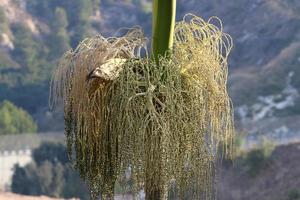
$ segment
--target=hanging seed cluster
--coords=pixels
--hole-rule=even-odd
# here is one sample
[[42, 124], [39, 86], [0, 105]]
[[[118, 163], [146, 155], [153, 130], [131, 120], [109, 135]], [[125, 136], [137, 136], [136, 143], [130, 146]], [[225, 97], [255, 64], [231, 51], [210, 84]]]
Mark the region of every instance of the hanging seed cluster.
[[[134, 184], [133, 191], [137, 192], [143, 187], [147, 194], [158, 191], [162, 192], [161, 198], [165, 199], [172, 194], [182, 199], [188, 196], [193, 199], [213, 199], [213, 188], [214, 162], [218, 147], [221, 142], [226, 153], [230, 155], [233, 133], [232, 106], [226, 90], [227, 72], [227, 58], [232, 46], [231, 37], [222, 32], [222, 27], [213, 24], [220, 21], [216, 18], [212, 18], [207, 22], [198, 17], [191, 15], [187, 15], [182, 22], [177, 23], [175, 30], [174, 43], [174, 49], [167, 58], [161, 57], [159, 61], [159, 66], [149, 58], [141, 58], [140, 51], [146, 48], [146, 39], [140, 29], [132, 29], [123, 37], [106, 39], [100, 36], [84, 40], [75, 51], [66, 53], [54, 75], [52, 86], [52, 94], [54, 103], [59, 99], [63, 99], [65, 112], [65, 129], [70, 157], [75, 160], [75, 165], [84, 179], [90, 184], [94, 198], [100, 195], [104, 199], [113, 199], [115, 181], [126, 171], [130, 173]], [[114, 59], [127, 61], [117, 65], [121, 68], [114, 80], [107, 80], [99, 78], [88, 80], [86, 78], [90, 71]]]

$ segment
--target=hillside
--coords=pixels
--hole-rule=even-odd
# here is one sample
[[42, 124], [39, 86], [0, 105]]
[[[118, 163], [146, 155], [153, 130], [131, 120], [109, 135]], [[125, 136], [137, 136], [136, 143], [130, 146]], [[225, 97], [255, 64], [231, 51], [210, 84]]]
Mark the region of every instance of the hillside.
[[197, 13], [206, 18], [212, 15], [216, 15], [222, 19], [224, 23], [224, 30], [232, 35], [234, 42], [234, 48], [230, 59], [229, 90], [234, 104], [236, 116], [236, 125], [241, 131], [256, 135], [263, 135], [279, 141], [287, 136], [300, 136], [300, 124], [298, 123], [300, 115], [300, 83], [300, 48], [299, 43], [300, 29], [300, 15], [297, 11], [300, 6], [300, 1], [272, 0], [241, 0], [237, 2], [233, 0], [193, 1], [188, 1], [180, 0], [180, 13], [192, 12]]
[[223, 167], [219, 179], [220, 181], [218, 185], [218, 195], [220, 200], [296, 200], [300, 199], [300, 167], [299, 169], [300, 162], [299, 158], [300, 148], [300, 143], [277, 147], [273, 152], [271, 156], [265, 160], [259, 160], [253, 159], [251, 160], [252, 164], [255, 164], [257, 172], [252, 174], [247, 171], [247, 166], [240, 166], [237, 160], [232, 165]]
[[[211, 16], [219, 16], [224, 23], [224, 30], [233, 36], [234, 42], [234, 47], [230, 61], [230, 69], [229, 90], [235, 107], [237, 127], [241, 130], [255, 134], [262, 134], [271, 135], [283, 129], [298, 135], [300, 125], [293, 123], [299, 119], [300, 111], [300, 97], [299, 93], [300, 85], [300, 52], [300, 15], [298, 11], [300, 7], [300, 1], [287, 0], [218, 0], [178, 0], [178, 20], [182, 18], [185, 13], [192, 12], [207, 19]], [[140, 25], [149, 37], [151, 29], [151, 1], [143, 0], [107, 0], [99, 1], [95, 0], [60, 1], [16, 0], [1, 0], [0, 8], [0, 101], [7, 99], [27, 110], [38, 123], [40, 131], [62, 130], [61, 115], [55, 111], [48, 112], [48, 89], [52, 71], [63, 52], [77, 44], [82, 38], [100, 33], [106, 36], [113, 35], [119, 28]], [[54, 122], [58, 126], [48, 126]]]

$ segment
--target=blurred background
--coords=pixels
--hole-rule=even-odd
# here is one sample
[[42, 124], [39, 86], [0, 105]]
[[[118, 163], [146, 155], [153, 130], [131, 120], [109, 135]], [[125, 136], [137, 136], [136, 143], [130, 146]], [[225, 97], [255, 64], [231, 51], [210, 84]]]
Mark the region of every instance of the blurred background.
[[[62, 109], [50, 110], [48, 104], [49, 86], [52, 72], [62, 54], [69, 49], [76, 47], [79, 41], [88, 36], [99, 34], [110, 37], [120, 28], [138, 25], [143, 28], [147, 36], [151, 36], [151, 16], [152, 2], [148, 0], [0, 0], [0, 199], [22, 199], [22, 195], [39, 196], [43, 195], [55, 198], [72, 198], [89, 199], [88, 188], [80, 179], [77, 173], [73, 171], [66, 155]], [[233, 162], [225, 159], [220, 163], [216, 183], [219, 200], [300, 200], [300, 11], [300, 0], [178, 0], [177, 20], [181, 20], [185, 13], [193, 13], [207, 20], [211, 16], [218, 16], [224, 22], [224, 31], [233, 36], [234, 48], [229, 61], [229, 79], [228, 88], [234, 104], [237, 136], [236, 141], [236, 155]], [[130, 180], [119, 179], [116, 189], [117, 193], [130, 193], [130, 190], [121, 189], [120, 185], [130, 185]]]

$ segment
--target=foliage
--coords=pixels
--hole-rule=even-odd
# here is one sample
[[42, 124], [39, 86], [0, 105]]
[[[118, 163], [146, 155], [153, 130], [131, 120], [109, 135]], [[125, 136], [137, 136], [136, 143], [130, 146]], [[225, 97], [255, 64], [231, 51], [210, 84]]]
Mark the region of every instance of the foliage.
[[[0, 51], [0, 71], [1, 69], [0, 73], [6, 69], [13, 68], [17, 65], [16, 64], [7, 52], [3, 51]], [[0, 80], [1, 84], [2, 83], [7, 81], [3, 81], [3, 79], [1, 75], [0, 74], [1, 79], [0, 77], [1, 82]]]
[[28, 28], [23, 25], [19, 24], [15, 24], [13, 28], [13, 30], [16, 40], [15, 38], [15, 43], [16, 49], [14, 49], [12, 53], [16, 57], [16, 61], [21, 65], [26, 67], [27, 68], [31, 68], [35, 67], [35, 61], [38, 56], [38, 48], [39, 44], [35, 41], [31, 32]]
[[73, 17], [74, 15], [73, 19], [75, 24], [79, 24], [84, 22], [88, 22], [89, 21], [89, 17], [92, 15], [93, 7], [93, 1], [91, 0], [75, 0], [75, 2], [72, 2], [73, 6]]
[[13, 176], [12, 187], [12, 191], [16, 193], [27, 195], [39, 195], [43, 194], [55, 197], [59, 197], [62, 189], [63, 179], [63, 166], [59, 163], [55, 165], [48, 161], [44, 161], [41, 165], [36, 165], [33, 163], [28, 165], [24, 168], [17, 166], [15, 168], [15, 172]]
[[51, 67], [52, 65], [47, 60], [47, 47], [37, 38], [32, 34], [30, 30], [23, 25], [19, 24], [15, 24], [12, 28], [15, 38], [14, 42], [15, 48], [11, 53], [14, 58], [14, 61], [18, 62], [19, 68], [12, 69], [8, 61], [3, 64], [3, 70], [1, 70], [0, 93], [0, 101], [8, 99], [17, 105], [26, 109], [31, 113], [37, 112], [37, 109], [47, 104], [48, 95], [48, 91]]
[[92, 0], [93, 4], [93, 8], [97, 10], [99, 9], [100, 4], [101, 0]]
[[271, 156], [275, 146], [272, 142], [264, 140], [261, 146], [257, 147], [258, 148], [253, 149], [249, 152], [245, 152], [244, 155], [241, 155], [239, 162], [242, 166], [246, 166], [247, 168], [248, 173], [252, 176], [256, 176], [262, 169], [268, 167], [272, 161], [272, 160]]
[[[100, 194], [105, 198], [112, 198], [116, 178], [130, 167], [134, 186], [134, 193], [143, 185], [147, 193], [156, 190], [164, 191], [175, 182], [181, 194], [185, 192], [196, 198], [212, 198], [214, 152], [223, 141], [227, 156], [231, 154], [233, 130], [231, 103], [226, 90], [227, 72], [227, 58], [232, 47], [231, 38], [216, 26], [212, 24], [213, 20], [220, 21], [216, 18], [212, 18], [207, 22], [195, 16], [187, 15], [184, 21], [178, 23], [175, 28], [174, 49], [168, 58], [161, 57], [159, 61], [159, 67], [149, 59], [140, 57], [140, 50], [144, 48], [146, 39], [138, 28], [130, 31], [123, 37], [106, 39], [101, 36], [86, 39], [73, 51], [66, 53], [55, 73], [52, 88], [53, 102], [62, 97], [64, 101], [66, 132], [70, 158], [75, 156], [76, 166], [80, 173], [91, 185], [94, 194]], [[87, 81], [87, 75], [93, 70], [99, 70], [99, 65], [106, 63], [114, 63], [117, 68], [104, 73], [105, 77], [110, 74], [117, 79], [100, 78]], [[117, 64], [119, 59], [128, 60], [122, 65]], [[150, 186], [148, 179], [152, 179]]]
[[300, 190], [292, 189], [294, 190], [290, 190], [288, 193], [288, 195], [287, 200], [300, 200]]
[[46, 1], [32, 0], [28, 0], [27, 3], [27, 8], [29, 12], [36, 16], [38, 16], [43, 19], [51, 19], [51, 15], [52, 15], [56, 7], [57, 6], [58, 6], [60, 1], [58, 0]]
[[81, 41], [85, 38], [89, 36], [90, 35], [89, 32], [90, 28], [91, 30], [91, 26], [90, 22], [84, 21], [82, 21], [82, 22], [78, 24], [75, 26], [74, 27], [74, 35], [73, 33], [71, 43], [74, 48], [80, 41]]
[[[72, 46], [74, 46], [85, 37], [88, 35], [91, 29], [90, 17], [93, 13], [94, 9], [100, 2], [97, 0], [75, 0], [61, 1], [57, 0], [49, 1], [29, 0], [28, 5], [30, 11], [37, 16], [42, 17], [44, 20], [49, 21], [52, 19], [51, 21], [55, 23], [57, 21], [69, 21], [69, 26], [62, 28], [61, 24], [57, 27], [60, 27], [60, 33], [55, 32], [55, 25], [57, 24], [52, 25], [52, 29], [56, 35], [56, 39], [63, 40], [63, 45], [67, 44], [67, 32], [66, 28], [72, 31], [73, 34], [69, 34], [72, 36], [71, 41]], [[60, 44], [53, 41], [52, 45]], [[64, 15], [62, 10], [66, 10], [66, 13]], [[60, 55], [57, 52], [56, 58]], [[67, 19], [65, 19], [65, 15], [66, 14]], [[56, 10], [59, 9], [60, 11]]]
[[33, 84], [23, 85], [19, 83], [21, 78], [22, 80], [21, 74], [17, 73], [5, 73], [6, 77], [11, 78], [7, 80], [9, 81], [10, 80], [13, 84], [12, 86], [5, 84], [0, 84], [0, 94], [1, 92], [0, 101], [7, 99], [8, 99], [16, 105], [17, 105], [27, 110], [28, 112], [33, 113], [37, 112], [38, 110], [39, 109], [47, 104], [48, 98], [48, 93], [49, 87], [47, 83]]
[[43, 143], [39, 148], [34, 151], [32, 155], [33, 159], [37, 165], [41, 165], [44, 162], [48, 161], [52, 163], [53, 164], [57, 163], [61, 163], [62, 165], [66, 165], [68, 161], [68, 156], [67, 158], [66, 150], [65, 146], [62, 145], [58, 143]]
[[45, 59], [46, 51], [47, 51], [46, 47], [37, 40], [34, 37], [30, 30], [26, 27], [20, 24], [16, 24], [13, 28], [15, 39], [15, 48], [12, 53], [13, 56], [16, 57], [16, 61], [22, 66], [22, 70], [18, 72], [21, 73], [21, 83], [25, 85], [28, 84], [32, 84], [39, 83], [48, 79], [50, 70], [49, 65]]
[[67, 15], [64, 9], [62, 8], [56, 8], [55, 13], [53, 20], [51, 24], [52, 32], [53, 32], [50, 37], [49, 46], [51, 50], [49, 53], [51, 55], [49, 55], [51, 60], [56, 59], [58, 59], [65, 52], [71, 48], [70, 45], [70, 40], [67, 32], [68, 22]]
[[141, 8], [143, 12], [147, 14], [152, 12], [152, 6], [151, 2], [143, 1], [139, 0], [136, 0], [132, 2], [136, 5], [139, 5]]
[[261, 149], [257, 149], [250, 151], [247, 155], [244, 161], [245, 162], [244, 164], [248, 167], [248, 171], [251, 176], [253, 176], [257, 175], [260, 170], [265, 166], [266, 162], [267, 161], [269, 157], [266, 156]]
[[[39, 33], [33, 33], [27, 28], [27, 24], [12, 23], [9, 28], [9, 22], [5, 16], [2, 7], [0, 13], [0, 30], [4, 32], [8, 28], [12, 30], [8, 33], [13, 36], [15, 49], [9, 52], [4, 51], [0, 51], [0, 101], [7, 99], [19, 106], [27, 110], [30, 114], [35, 115], [37, 114], [41, 116], [41, 111], [44, 111], [48, 106], [48, 95], [49, 81], [53, 69], [56, 65], [57, 60], [66, 50], [70, 49], [70, 46], [75, 47], [75, 45], [85, 37], [91, 35], [96, 27], [91, 25], [91, 15], [99, 9], [99, 6], [105, 5], [105, 1], [93, 0], [67, 0], [63, 1], [59, 0], [44, 1], [38, 0], [28, 0], [26, 3], [26, 9], [33, 17], [34, 21], [38, 21], [37, 26]], [[145, 18], [145, 16], [141, 15], [137, 18]], [[99, 25], [98, 20], [95, 24]], [[41, 117], [37, 120], [43, 120]], [[48, 31], [47, 27], [51, 28]]]
[[48, 143], [44, 143], [38, 148], [33, 151], [33, 156], [34, 162], [29, 164], [24, 167], [16, 166], [14, 174], [12, 180], [12, 191], [16, 193], [28, 195], [46, 195], [54, 197], [60, 197], [69, 198], [78, 197], [82, 199], [88, 199], [88, 192], [87, 188], [81, 180], [78, 174], [70, 168], [69, 163], [67, 163], [67, 155], [65, 146], [61, 144]]
[[8, 101], [4, 101], [0, 106], [0, 135], [7, 134], [31, 133], [33, 133], [37, 131], [37, 127], [35, 123], [31, 117], [26, 111], [22, 109], [17, 107], [10, 102]]
[[[7, 19], [3, 8], [1, 6], [0, 9], [0, 31], [1, 29], [0, 34], [3, 33], [7, 33], [9, 30], [9, 24]], [[0, 38], [1, 40], [1, 36]]]

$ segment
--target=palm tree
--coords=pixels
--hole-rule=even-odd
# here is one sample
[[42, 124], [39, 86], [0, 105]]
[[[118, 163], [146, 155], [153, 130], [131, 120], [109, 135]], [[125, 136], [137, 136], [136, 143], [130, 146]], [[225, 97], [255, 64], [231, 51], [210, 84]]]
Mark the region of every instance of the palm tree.
[[52, 86], [52, 94], [54, 104], [60, 97], [64, 100], [65, 118], [65, 129], [70, 157], [75, 160], [75, 165], [81, 175], [91, 186], [93, 198], [99, 197], [113, 199], [115, 183], [120, 175], [127, 171], [133, 179], [133, 190], [135, 194], [143, 188], [146, 194], [146, 200], [166, 199], [175, 192], [181, 200], [187, 197], [194, 199], [213, 199], [214, 164], [219, 148], [227, 155], [231, 155], [233, 132], [232, 106], [226, 90], [227, 74], [227, 58], [232, 46], [231, 37], [223, 32], [220, 20], [214, 17], [206, 21], [194, 15], [189, 14], [185, 16], [183, 20], [175, 24], [176, 0], [153, 0], [153, 38], [151, 56], [141, 57], [141, 50], [147, 51], [146, 44], [147, 40], [140, 29], [134, 28], [129, 30], [127, 34], [119, 38], [105, 38], [101, 36], [84, 39], [74, 51], [67, 52], [63, 57], [54, 75]]

